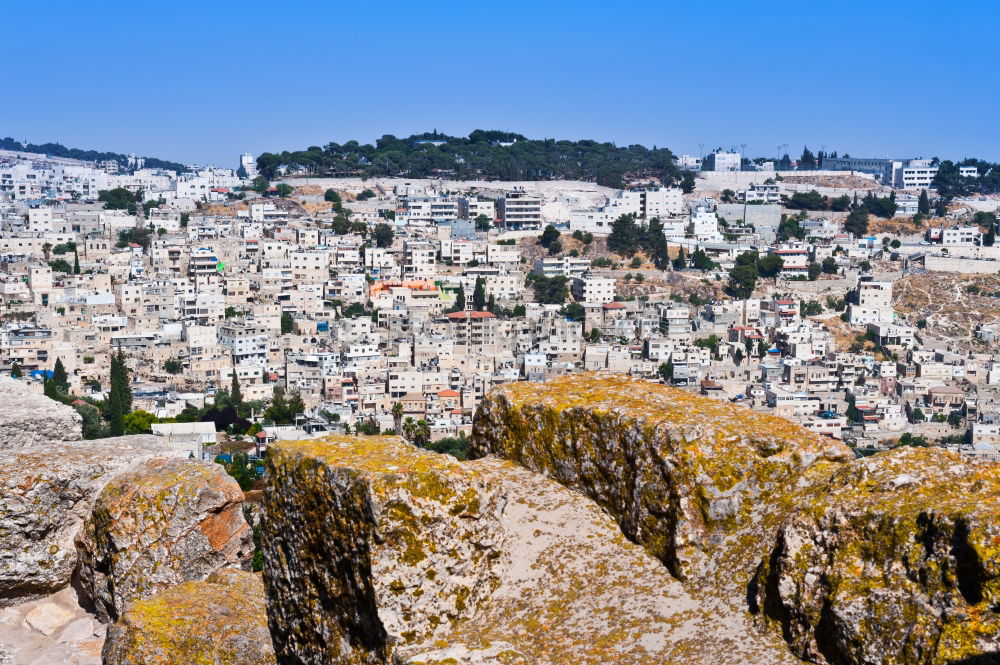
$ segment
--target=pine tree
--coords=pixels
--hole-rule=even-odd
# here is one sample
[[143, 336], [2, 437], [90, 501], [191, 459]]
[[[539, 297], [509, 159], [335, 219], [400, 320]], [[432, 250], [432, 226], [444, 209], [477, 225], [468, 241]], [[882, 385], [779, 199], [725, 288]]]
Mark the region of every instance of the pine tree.
[[11, 367], [11, 377], [15, 379], [20, 379], [23, 375], [20, 365], [18, 363], [14, 362]]
[[490, 293], [487, 303], [486, 308], [488, 312], [496, 314], [496, 303], [494, 295]]
[[682, 270], [686, 267], [686, 263], [684, 251], [683, 247], [679, 248], [678, 256], [673, 260], [672, 264], [674, 270]]
[[74, 255], [73, 274], [77, 275], [81, 274], [79, 260], [78, 256], [78, 252], [74, 251]]
[[486, 304], [485, 281], [483, 277], [477, 277], [473, 295], [473, 306], [475, 311], [482, 311]]
[[230, 396], [231, 404], [238, 410], [243, 406], [243, 398], [240, 387], [237, 374], [236, 367], [233, 367], [232, 372], [232, 376], [230, 392]]
[[464, 286], [460, 284], [456, 294], [456, 298], [452, 311], [459, 312], [464, 311], [466, 307], [466, 299], [464, 290]]
[[57, 358], [53, 371], [53, 375], [51, 379], [54, 389], [58, 390], [64, 393], [69, 393], [68, 375], [62, 362], [61, 358]]
[[921, 214], [928, 215], [930, 212], [930, 204], [928, 195], [926, 190], [922, 190], [918, 200], [918, 212]]
[[121, 350], [112, 356], [110, 378], [110, 387], [108, 397], [105, 403], [105, 417], [108, 422], [111, 436], [121, 436], [124, 432], [124, 417], [132, 410], [132, 398], [128, 372], [123, 354]]

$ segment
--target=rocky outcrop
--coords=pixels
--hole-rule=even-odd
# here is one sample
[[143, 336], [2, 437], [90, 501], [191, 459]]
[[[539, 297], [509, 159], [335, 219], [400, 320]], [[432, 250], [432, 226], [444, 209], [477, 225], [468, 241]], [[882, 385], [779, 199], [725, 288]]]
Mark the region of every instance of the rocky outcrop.
[[97, 496], [112, 477], [135, 462], [155, 455], [160, 449], [159, 438], [152, 436], [141, 435], [90, 441], [52, 443], [44, 442], [32, 447], [0, 451], [0, 605], [55, 592], [69, 583], [78, 559], [75, 540], [91, 510]]
[[68, 587], [56, 593], [15, 606], [0, 609], [0, 664], [9, 665], [101, 665], [101, 652], [104, 641], [105, 627], [79, 605], [77, 594], [72, 588]]
[[175, 665], [182, 664], [275, 665], [274, 652], [268, 632], [264, 603], [263, 585], [259, 575], [237, 570], [223, 569], [209, 576], [206, 580], [186, 582], [134, 603], [123, 615], [120, 622], [109, 626], [103, 653], [103, 665]]
[[587, 664], [618, 662], [637, 665], [689, 661], [726, 665], [795, 663], [784, 645], [754, 627], [745, 611], [734, 610], [717, 599], [704, 605], [642, 548], [625, 540], [615, 522], [593, 502], [542, 476], [497, 459], [465, 463], [413, 447], [393, 437], [340, 437], [316, 441], [279, 443], [270, 449], [262, 521], [269, 622], [279, 662], [302, 664], [340, 663]]
[[0, 377], [0, 401], [3, 405], [3, 416], [0, 420], [0, 450], [7, 448], [18, 448], [36, 445], [43, 442], [52, 443], [82, 439], [82, 418], [73, 408], [50, 399], [41, 394], [32, 392], [24, 382], [6, 377]]
[[793, 519], [781, 530], [772, 553], [761, 569], [757, 583], [759, 607], [779, 625], [794, 652], [810, 661], [822, 663], [887, 663], [933, 665], [962, 662], [1000, 662], [1000, 464], [976, 464], [959, 455], [935, 449], [903, 448], [845, 465], [827, 481], [813, 488]]
[[765, 525], [775, 506], [799, 483], [853, 457], [845, 446], [819, 437], [788, 421], [648, 382], [609, 375], [578, 374], [543, 383], [515, 383], [499, 387], [486, 396], [475, 418], [469, 456], [496, 455], [548, 476], [588, 496], [615, 517], [626, 537], [644, 546], [680, 579], [702, 579], [720, 574], [735, 563], [723, 558], [727, 553], [746, 554], [749, 542], [767, 537]]
[[243, 493], [236, 481], [219, 464], [197, 460], [154, 458], [142, 462], [114, 477], [99, 494], [77, 544], [80, 553], [79, 586], [93, 604], [98, 618], [104, 622], [116, 620], [129, 603], [185, 581], [205, 579], [212, 572], [225, 566], [239, 566], [253, 554], [252, 535], [242, 513]]

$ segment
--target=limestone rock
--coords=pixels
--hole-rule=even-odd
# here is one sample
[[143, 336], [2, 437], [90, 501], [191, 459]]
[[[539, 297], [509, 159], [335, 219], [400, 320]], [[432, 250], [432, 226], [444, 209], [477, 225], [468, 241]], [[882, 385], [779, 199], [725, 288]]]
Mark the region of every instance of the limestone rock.
[[30, 447], [0, 451], [0, 605], [54, 592], [69, 583], [78, 558], [74, 541], [92, 507], [95, 498], [114, 474], [139, 460], [150, 457], [161, 450], [158, 437], [139, 435], [91, 441], [46, 443]]
[[641, 547], [625, 540], [613, 519], [587, 498], [539, 475], [497, 458], [464, 463], [410, 446], [394, 437], [333, 437], [318, 441], [282, 442], [270, 447], [262, 519], [269, 622], [279, 662], [312, 665], [331, 663], [422, 663], [426, 665], [574, 664], [695, 662], [727, 665], [796, 663], [780, 640], [753, 625], [747, 612], [717, 598], [704, 606]]
[[698, 579], [727, 574], [719, 564], [736, 565], [719, 557], [727, 552], [739, 555], [752, 550], [746, 546], [769, 535], [760, 525], [780, 498], [798, 483], [854, 456], [845, 446], [820, 437], [786, 420], [644, 381], [609, 375], [576, 374], [545, 383], [517, 383], [504, 385], [489, 393], [476, 413], [469, 457], [496, 455], [553, 478], [593, 499], [616, 519], [625, 535], [659, 559], [680, 579]]
[[238, 566], [253, 554], [252, 535], [242, 513], [243, 493], [236, 481], [219, 465], [208, 461], [153, 457], [115, 476], [97, 497], [93, 510], [78, 541], [80, 553], [79, 585], [93, 603], [98, 617], [103, 621], [115, 621], [128, 603], [184, 581], [205, 579], [213, 571], [226, 566]]
[[104, 640], [103, 626], [95, 621], [79, 604], [76, 592], [68, 587], [52, 595], [0, 610], [0, 665], [101, 665], [101, 650]]
[[275, 665], [275, 656], [267, 626], [263, 586], [259, 575], [243, 571], [223, 569], [212, 574], [206, 580], [185, 582], [147, 598], [136, 601], [123, 614], [120, 622], [110, 626], [103, 652], [103, 665], [162, 665], [224, 663], [228, 665]]
[[763, 612], [778, 623], [792, 648], [801, 657], [820, 663], [941, 665], [960, 662], [1000, 662], [1000, 465], [978, 463], [939, 449], [901, 448], [851, 463], [811, 490], [794, 519], [783, 529], [758, 578], [758, 599]]
[[82, 438], [82, 418], [73, 408], [29, 390], [29, 386], [22, 381], [0, 376], [0, 399], [4, 406], [4, 414], [0, 421], [0, 450], [7, 448], [18, 448], [47, 443], [78, 440]]

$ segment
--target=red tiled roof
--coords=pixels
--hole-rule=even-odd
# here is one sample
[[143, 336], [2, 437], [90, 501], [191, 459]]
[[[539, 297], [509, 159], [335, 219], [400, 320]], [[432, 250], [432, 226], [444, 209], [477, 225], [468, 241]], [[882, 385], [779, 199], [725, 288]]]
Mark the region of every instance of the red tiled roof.
[[497, 316], [490, 312], [474, 311], [476, 312], [459, 311], [461, 312], [453, 312], [446, 314], [447, 318], [454, 320], [474, 318], [475, 319], [495, 318]]
[[606, 309], [624, 309], [625, 305], [621, 303], [617, 302], [610, 302], [612, 303], [607, 303], [602, 306]]
[[458, 392], [450, 389], [446, 389], [438, 392], [438, 396], [443, 397], [459, 397], [460, 395]]

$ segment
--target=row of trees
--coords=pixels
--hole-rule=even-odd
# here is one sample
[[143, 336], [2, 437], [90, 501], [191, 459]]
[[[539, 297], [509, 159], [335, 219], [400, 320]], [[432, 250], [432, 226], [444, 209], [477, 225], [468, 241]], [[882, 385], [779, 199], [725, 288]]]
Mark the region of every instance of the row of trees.
[[[0, 139], [0, 149], [5, 150], [25, 152], [94, 162], [114, 161], [118, 163], [120, 170], [126, 171], [130, 168], [128, 155], [104, 151], [86, 150], [66, 147], [58, 143], [24, 144], [9, 137]], [[179, 163], [146, 156], [143, 163], [146, 168], [159, 168], [181, 172], [186, 171], [188, 167]]]
[[683, 184], [683, 177], [675, 166], [673, 153], [669, 149], [636, 145], [624, 147], [589, 140], [567, 141], [529, 139], [519, 134], [497, 131], [474, 130], [466, 137], [448, 136], [435, 131], [402, 138], [386, 134], [372, 145], [351, 141], [310, 147], [301, 151], [261, 154], [257, 161], [258, 169], [265, 178], [274, 178], [282, 167], [317, 175], [342, 176], [386, 176], [427, 177], [446, 173], [460, 179], [540, 180], [545, 179], [575, 179], [593, 181], [606, 186], [621, 187], [625, 174], [643, 177], [656, 177], [665, 182]]
[[659, 269], [665, 269], [670, 263], [666, 238], [663, 225], [658, 218], [652, 218], [645, 224], [639, 223], [637, 216], [633, 213], [620, 216], [612, 225], [612, 229], [607, 239], [607, 246], [609, 250], [627, 257], [633, 256], [640, 250], [644, 251]]

